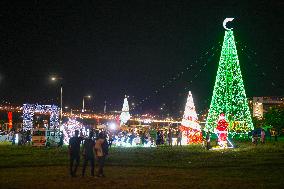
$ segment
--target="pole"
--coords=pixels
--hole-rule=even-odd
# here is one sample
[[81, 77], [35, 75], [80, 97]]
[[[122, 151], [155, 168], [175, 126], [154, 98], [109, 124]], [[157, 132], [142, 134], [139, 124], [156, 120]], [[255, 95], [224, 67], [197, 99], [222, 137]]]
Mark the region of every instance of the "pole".
[[106, 112], [106, 100], [104, 103], [104, 115]]
[[63, 102], [62, 104], [63, 94], [63, 87], [61, 83], [60, 94], [60, 107], [61, 105], [60, 110], [60, 126], [62, 123], [62, 106]]
[[82, 108], [82, 112], [84, 112], [84, 98], [83, 96], [83, 101], [82, 106], [83, 104]]

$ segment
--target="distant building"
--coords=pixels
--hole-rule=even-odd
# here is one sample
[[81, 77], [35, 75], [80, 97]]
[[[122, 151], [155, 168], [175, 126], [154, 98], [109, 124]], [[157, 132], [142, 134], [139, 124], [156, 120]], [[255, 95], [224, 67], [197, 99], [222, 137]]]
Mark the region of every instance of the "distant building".
[[269, 110], [270, 108], [275, 107], [284, 107], [284, 97], [251, 97], [253, 98], [249, 98], [249, 104], [253, 111], [253, 117], [257, 117], [257, 118], [261, 119], [263, 118], [263, 114]]

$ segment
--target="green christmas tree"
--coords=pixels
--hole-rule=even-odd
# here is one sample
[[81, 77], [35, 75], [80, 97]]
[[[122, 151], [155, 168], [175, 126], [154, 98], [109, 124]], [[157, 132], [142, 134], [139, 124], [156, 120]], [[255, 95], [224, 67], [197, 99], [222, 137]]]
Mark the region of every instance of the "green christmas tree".
[[226, 117], [230, 124], [229, 127], [229, 133], [247, 133], [253, 129], [253, 125], [251, 116], [247, 100], [244, 86], [240, 67], [234, 37], [232, 30], [225, 31], [225, 35], [220, 58], [219, 63], [213, 94], [209, 111], [205, 127], [212, 132], [216, 128], [218, 119], [220, 114], [224, 113]]

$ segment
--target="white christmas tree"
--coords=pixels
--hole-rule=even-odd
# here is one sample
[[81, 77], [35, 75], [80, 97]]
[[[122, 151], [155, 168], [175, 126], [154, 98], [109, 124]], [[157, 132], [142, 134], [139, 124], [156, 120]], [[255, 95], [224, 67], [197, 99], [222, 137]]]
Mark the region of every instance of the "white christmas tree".
[[200, 143], [202, 140], [201, 128], [198, 122], [198, 119], [196, 111], [194, 104], [192, 94], [190, 90], [188, 95], [184, 113], [181, 125], [182, 125], [181, 128], [183, 131], [183, 141], [187, 140], [187, 143]]
[[187, 99], [187, 101], [185, 107], [185, 109], [182, 121], [182, 125], [186, 127], [190, 127], [191, 128], [200, 130], [200, 126], [197, 122], [198, 119], [194, 104], [192, 94], [190, 90]]
[[120, 125], [122, 125], [126, 123], [128, 123], [126, 122], [130, 119], [129, 106], [126, 94], [124, 100], [124, 101], [121, 114], [120, 117], [120, 121], [121, 119]]

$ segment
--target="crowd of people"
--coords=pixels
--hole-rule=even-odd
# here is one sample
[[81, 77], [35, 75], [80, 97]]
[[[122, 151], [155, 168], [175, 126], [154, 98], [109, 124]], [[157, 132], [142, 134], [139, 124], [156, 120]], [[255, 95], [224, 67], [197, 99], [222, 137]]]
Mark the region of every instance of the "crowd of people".
[[[146, 130], [142, 131], [142, 130], [133, 129], [117, 131], [105, 130], [98, 130], [90, 131], [89, 135], [86, 139], [81, 135], [79, 130], [75, 130], [74, 136], [69, 139], [69, 145], [68, 145], [70, 161], [69, 167], [70, 167], [70, 177], [76, 177], [76, 173], [79, 165], [81, 157], [83, 158], [82, 163], [82, 177], [84, 177], [88, 163], [90, 164], [90, 170], [92, 176], [101, 177], [105, 176], [103, 170], [106, 158], [108, 154], [108, 150], [112, 145], [121, 146], [125, 145], [128, 146], [135, 146], [140, 145], [147, 146], [151, 146], [168, 145], [172, 146], [173, 142], [173, 137], [177, 137], [177, 144], [181, 145], [181, 133], [178, 129], [173, 131], [171, 128], [167, 130], [161, 130], [153, 128], [154, 129]], [[95, 160], [97, 160], [98, 168], [97, 174], [95, 176]]]
[[[77, 170], [82, 157], [82, 171], [81, 176], [84, 177], [88, 163], [89, 163], [91, 176], [101, 177], [105, 177], [104, 172], [104, 168], [105, 160], [108, 154], [108, 149], [114, 145], [119, 147], [122, 146], [128, 147], [135, 146], [139, 146], [150, 147], [164, 145], [181, 145], [182, 137], [182, 132], [177, 128], [167, 128], [165, 129], [155, 128], [140, 129], [134, 128], [121, 130], [91, 130], [88, 136], [83, 136], [79, 130], [75, 130], [74, 135], [69, 140], [68, 150], [70, 163], [69, 166], [70, 177], [76, 177]], [[20, 130], [16, 131], [13, 129], [7, 133], [2, 132], [0, 133], [8, 136], [10, 141], [12, 141], [12, 145], [15, 145], [16, 135], [17, 134], [18, 145], [31, 145], [32, 132]], [[266, 136], [264, 129], [261, 129], [259, 134], [256, 130], [252, 132], [252, 144], [257, 145], [260, 137], [260, 142], [264, 145]], [[210, 143], [210, 134], [208, 130], [204, 142], [204, 147], [208, 150], [211, 148]], [[63, 146], [63, 134], [61, 131], [60, 138], [60, 142], [58, 143], [58, 147]], [[95, 175], [95, 161], [97, 161], [98, 169]], [[275, 141], [277, 141], [277, 134], [275, 134]]]
[[137, 146], [150, 147], [162, 145], [167, 145], [171, 146], [173, 145], [173, 141], [174, 139], [176, 145], [181, 145], [182, 136], [182, 132], [178, 129], [174, 129], [170, 128], [165, 130], [153, 128], [151, 129], [146, 129], [142, 130], [134, 129], [129, 129], [118, 131], [113, 131], [109, 130], [107, 133], [108, 139], [110, 146], [114, 145], [117, 146], [133, 147]]
[[25, 131], [23, 130], [18, 130], [12, 129], [9, 131], [1, 131], [1, 140], [2, 142], [7, 141], [9, 142], [10, 140], [12, 143], [12, 145], [16, 145], [16, 142], [19, 145], [30, 145], [31, 143], [32, 136], [30, 130]]
[[[257, 131], [254, 131], [252, 135], [252, 143], [256, 145], [258, 144], [258, 135]], [[266, 135], [264, 129], [261, 129], [260, 136], [260, 140], [261, 144], [264, 144], [265, 142]]]

